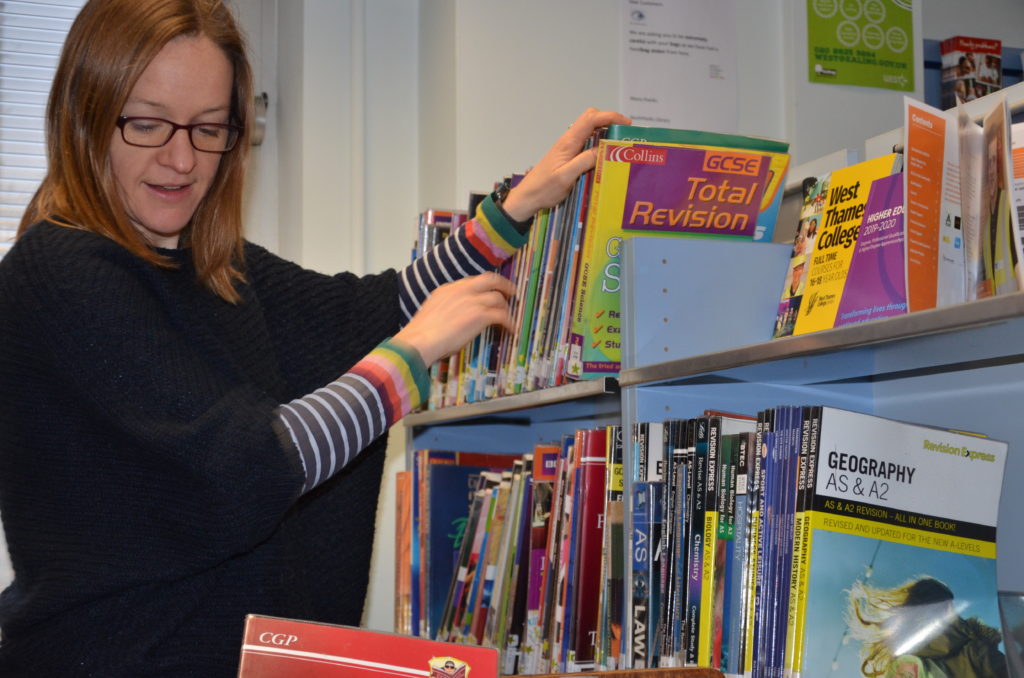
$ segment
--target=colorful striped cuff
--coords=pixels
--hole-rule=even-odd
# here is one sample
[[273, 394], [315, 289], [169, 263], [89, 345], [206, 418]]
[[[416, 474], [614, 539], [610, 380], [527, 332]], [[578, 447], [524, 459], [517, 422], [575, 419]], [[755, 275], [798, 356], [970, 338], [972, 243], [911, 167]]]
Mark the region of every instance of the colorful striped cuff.
[[306, 478], [303, 491], [309, 491], [346, 466], [350, 461], [403, 416], [419, 406], [429, 395], [429, 380], [427, 370], [417, 350], [399, 341], [390, 339], [383, 342], [348, 372], [326, 386], [277, 408], [274, 427], [284, 446], [294, 451], [300, 459]]
[[525, 244], [529, 233], [521, 233], [510, 219], [495, 203], [492, 196], [488, 196], [478, 207], [475, 217], [431, 250], [401, 271], [399, 278], [399, 298], [400, 306], [406, 323], [434, 289], [445, 283], [494, 269]]
[[386, 340], [352, 368], [351, 373], [360, 375], [376, 386], [381, 394], [388, 426], [398, 421], [404, 415], [418, 408], [428, 398], [430, 386], [428, 371], [416, 349], [392, 338]]

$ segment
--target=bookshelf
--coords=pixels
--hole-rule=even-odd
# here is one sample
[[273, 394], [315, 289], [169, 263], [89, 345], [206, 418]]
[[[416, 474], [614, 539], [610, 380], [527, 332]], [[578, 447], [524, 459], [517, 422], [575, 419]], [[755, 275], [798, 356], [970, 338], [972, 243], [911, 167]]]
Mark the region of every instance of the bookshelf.
[[[1000, 508], [998, 573], [1000, 590], [1024, 590], [1024, 523], [1014, 518], [1024, 514], [1024, 496], [1012, 489], [1024, 478], [1024, 435], [1018, 415], [1024, 406], [1024, 292], [771, 341], [744, 341], [752, 336], [768, 337], [770, 324], [763, 297], [776, 297], [781, 273], [761, 284], [743, 275], [745, 285], [758, 288], [754, 295], [740, 296], [736, 285], [707, 285], [702, 300], [691, 303], [689, 280], [675, 273], [683, 266], [713, 282], [717, 268], [712, 257], [720, 243], [710, 241], [636, 238], [626, 243], [623, 255], [624, 274], [635, 283], [623, 295], [625, 367], [617, 380], [586, 382], [406, 417], [409, 450], [427, 447], [517, 453], [572, 429], [693, 415], [708, 407], [748, 413], [783, 403], [820, 403], [913, 422], [981, 432], [1010, 444]], [[751, 245], [766, 271], [779, 264], [778, 245]], [[731, 324], [714, 325], [726, 314], [753, 319], [741, 333]], [[653, 309], [642, 300], [660, 298], [655, 319], [644, 316]], [[664, 318], [691, 318], [691, 322], [663, 322]], [[689, 342], [705, 349], [687, 354]]]
[[[999, 508], [997, 578], [1000, 591], [1024, 591], [1024, 521], [1024, 496], [1014, 489], [1024, 478], [1024, 431], [1019, 416], [1024, 404], [1024, 292], [771, 341], [769, 337], [790, 248], [786, 245], [636, 237], [622, 244], [623, 279], [631, 281], [622, 291], [623, 369], [618, 378], [587, 382], [444, 410], [421, 413], [406, 418], [408, 451], [425, 447], [518, 453], [578, 428], [620, 424], [627, 432], [634, 422], [693, 417], [706, 408], [749, 413], [782, 404], [823, 404], [910, 422], [982, 433], [1010, 444]], [[1017, 118], [1024, 108], [1024, 84], [1006, 90]], [[626, 446], [626, 467], [630, 466], [630, 447]]]

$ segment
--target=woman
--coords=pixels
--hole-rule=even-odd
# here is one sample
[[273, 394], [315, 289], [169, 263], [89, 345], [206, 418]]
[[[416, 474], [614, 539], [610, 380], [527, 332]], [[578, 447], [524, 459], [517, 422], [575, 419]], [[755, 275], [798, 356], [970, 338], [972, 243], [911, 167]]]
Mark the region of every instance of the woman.
[[241, 197], [251, 115], [251, 74], [238, 28], [220, 0], [91, 0], [68, 33], [47, 112], [49, 171], [23, 219], [17, 243], [0, 266], [0, 507], [16, 577], [0, 598], [0, 675], [178, 676], [235, 675], [244, 614], [256, 613], [358, 625], [366, 588], [386, 429], [424, 398], [426, 365], [456, 350], [487, 325], [505, 324], [510, 282], [486, 270], [521, 245], [532, 213], [561, 200], [576, 177], [595, 163], [593, 153], [578, 151], [596, 126], [629, 121], [615, 113], [586, 110], [515, 190], [489, 197], [468, 226], [407, 270], [372, 276], [326, 276], [303, 270], [241, 239]]

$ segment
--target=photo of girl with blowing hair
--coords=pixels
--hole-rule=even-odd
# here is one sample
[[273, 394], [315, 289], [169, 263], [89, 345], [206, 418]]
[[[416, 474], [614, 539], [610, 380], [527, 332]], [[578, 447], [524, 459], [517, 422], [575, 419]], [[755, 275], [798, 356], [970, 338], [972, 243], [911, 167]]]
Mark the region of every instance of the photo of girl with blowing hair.
[[947, 585], [932, 577], [924, 576], [911, 579], [893, 588], [875, 588], [858, 579], [848, 592], [847, 622], [851, 637], [861, 641], [860, 655], [862, 676], [893, 678], [1002, 678], [1008, 676], [1005, 658], [999, 648], [1002, 638], [999, 630], [988, 625], [976, 617], [965, 619], [961, 617], [952, 591]]

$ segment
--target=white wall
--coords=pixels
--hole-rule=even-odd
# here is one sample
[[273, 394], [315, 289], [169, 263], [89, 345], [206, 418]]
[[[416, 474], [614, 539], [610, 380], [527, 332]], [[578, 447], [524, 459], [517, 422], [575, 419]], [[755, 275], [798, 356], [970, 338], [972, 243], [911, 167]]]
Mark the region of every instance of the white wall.
[[1004, 47], [1024, 47], [1024, 3], [1019, 0], [975, 0], [967, 4], [961, 0], [926, 0], [922, 6], [923, 24], [923, 37], [927, 39], [939, 40], [958, 35], [1002, 40]]

